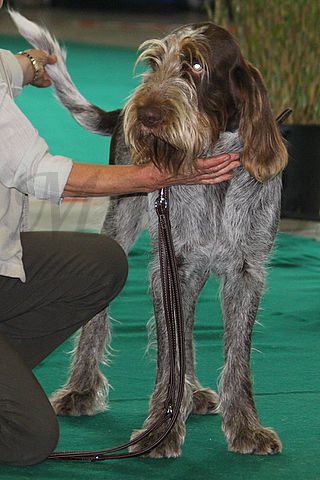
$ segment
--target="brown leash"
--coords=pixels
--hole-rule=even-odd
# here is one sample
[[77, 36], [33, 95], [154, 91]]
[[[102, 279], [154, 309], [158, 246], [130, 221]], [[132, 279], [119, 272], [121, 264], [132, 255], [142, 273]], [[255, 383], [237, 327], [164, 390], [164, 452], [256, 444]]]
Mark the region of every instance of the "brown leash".
[[[130, 458], [144, 455], [158, 446], [166, 437], [172, 429], [180, 412], [184, 392], [185, 378], [185, 355], [184, 326], [182, 312], [180, 286], [172, 238], [169, 214], [169, 192], [167, 188], [162, 188], [159, 193], [155, 206], [158, 217], [159, 245], [159, 254], [163, 301], [167, 331], [168, 346], [170, 362], [170, 377], [166, 400], [162, 416], [148, 429], [133, 440], [121, 445], [112, 448], [95, 451], [65, 451], [52, 453], [48, 458], [58, 460], [81, 460], [98, 461], [102, 460]], [[143, 440], [166, 424], [163, 431], [152, 444], [135, 452], [116, 453], [129, 448]], [[278, 124], [283, 124], [293, 111], [287, 107], [276, 119]]]
[[[161, 275], [164, 308], [167, 331], [168, 346], [170, 362], [170, 379], [163, 413], [155, 423], [144, 432], [131, 441], [112, 448], [95, 451], [65, 451], [52, 453], [48, 458], [58, 460], [82, 460], [97, 461], [101, 460], [129, 458], [144, 455], [159, 445], [169, 433], [173, 427], [179, 414], [184, 393], [185, 375], [185, 353], [184, 330], [181, 302], [180, 286], [171, 233], [171, 229], [169, 217], [169, 194], [167, 188], [162, 188], [159, 193], [155, 206], [158, 218], [160, 271]], [[154, 432], [158, 431], [165, 424], [165, 429], [157, 435], [157, 439], [150, 445], [135, 452], [116, 453], [133, 446], [147, 437]]]

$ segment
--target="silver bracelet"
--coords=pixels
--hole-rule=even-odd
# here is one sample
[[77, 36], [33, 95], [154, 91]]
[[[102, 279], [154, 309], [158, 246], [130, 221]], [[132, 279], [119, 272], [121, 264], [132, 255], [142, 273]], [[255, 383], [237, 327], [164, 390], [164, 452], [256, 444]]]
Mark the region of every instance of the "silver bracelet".
[[39, 79], [40, 73], [41, 68], [39, 64], [39, 63], [31, 54], [26, 51], [22, 51], [18, 52], [18, 55], [25, 55], [30, 61], [34, 70], [34, 76], [32, 82], [34, 82]]

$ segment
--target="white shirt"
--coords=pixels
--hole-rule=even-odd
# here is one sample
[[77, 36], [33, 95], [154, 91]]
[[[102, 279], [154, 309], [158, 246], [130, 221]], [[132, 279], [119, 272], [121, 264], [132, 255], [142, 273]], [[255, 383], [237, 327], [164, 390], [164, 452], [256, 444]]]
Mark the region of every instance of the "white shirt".
[[55, 203], [59, 203], [66, 183], [72, 167], [72, 159], [61, 156], [54, 156], [48, 153], [48, 146], [11, 98], [21, 93], [23, 82], [23, 73], [18, 61], [11, 52], [0, 49], [0, 275], [18, 278], [25, 282], [26, 278], [22, 260], [22, 248], [20, 240], [20, 232], [27, 229], [28, 194], [40, 199], [48, 199]]

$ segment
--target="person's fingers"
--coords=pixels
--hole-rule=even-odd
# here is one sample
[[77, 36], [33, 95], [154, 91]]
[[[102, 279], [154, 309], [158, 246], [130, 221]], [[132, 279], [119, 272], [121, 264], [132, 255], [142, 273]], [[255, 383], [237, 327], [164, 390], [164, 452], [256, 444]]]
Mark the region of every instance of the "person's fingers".
[[229, 162], [225, 162], [220, 166], [222, 167], [215, 167], [211, 168], [211, 170], [195, 174], [196, 175], [190, 176], [190, 181], [194, 183], [198, 182], [202, 182], [204, 180], [212, 180], [218, 178], [227, 174], [232, 174], [234, 169], [235, 169], [240, 166], [240, 162], [238, 161], [234, 161], [230, 163]]
[[35, 81], [30, 83], [33, 85], [33, 86], [41, 88], [47, 87], [51, 85], [52, 83], [49, 77], [47, 75], [45, 76], [41, 76]]
[[213, 156], [215, 157], [201, 158], [197, 159], [196, 162], [197, 166], [199, 170], [204, 170], [216, 167], [223, 163], [231, 161], [230, 160], [230, 155], [228, 154], [222, 154], [224, 155]]
[[217, 184], [221, 183], [225, 181], [231, 180], [234, 176], [235, 175], [228, 173], [230, 174], [226, 174], [218, 176], [219, 177], [205, 179], [200, 182], [200, 184], [206, 185], [213, 184]]
[[44, 66], [42, 64], [42, 68], [40, 69], [38, 79], [33, 82], [31, 82], [32, 84], [33, 85], [40, 88], [44, 88], [49, 86], [53, 83], [52, 82]]
[[54, 55], [49, 55], [47, 58], [46, 64], [53, 64], [57, 62], [57, 56], [53, 54]]
[[35, 85], [41, 88], [45, 88], [50, 86], [52, 83], [50, 79], [46, 79], [44, 80], [40, 83], [38, 84], [40, 85]]
[[[197, 174], [192, 178], [190, 178], [191, 181], [195, 183], [199, 182], [208, 181], [214, 180], [226, 175], [231, 175], [233, 179], [233, 176], [234, 170], [240, 166], [242, 164], [238, 161], [234, 161], [230, 163], [226, 162], [223, 164], [218, 169], [217, 167], [213, 168], [209, 171], [203, 172]], [[213, 182], [216, 183], [218, 182]]]
[[216, 156], [205, 158], [206, 159], [201, 158], [197, 159], [197, 166], [199, 170], [209, 170], [213, 168], [218, 167], [226, 162], [234, 161], [239, 159], [239, 154], [237, 153], [232, 153], [230, 154], [223, 154]]
[[239, 167], [242, 164], [238, 161], [233, 161], [229, 162], [226, 162], [226, 164], [221, 164], [221, 166], [219, 167], [211, 168], [213, 169], [207, 172], [209, 174], [214, 173], [217, 175], [218, 175], [230, 172]]

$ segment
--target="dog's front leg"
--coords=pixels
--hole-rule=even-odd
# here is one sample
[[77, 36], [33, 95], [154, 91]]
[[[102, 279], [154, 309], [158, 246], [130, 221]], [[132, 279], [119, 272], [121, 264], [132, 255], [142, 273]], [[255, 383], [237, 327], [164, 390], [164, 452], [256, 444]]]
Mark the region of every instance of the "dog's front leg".
[[261, 426], [255, 404], [252, 388], [250, 369], [251, 334], [263, 289], [264, 279], [263, 269], [251, 268], [244, 262], [243, 270], [230, 272], [225, 277], [223, 287], [223, 301], [225, 332], [225, 363], [220, 386], [220, 406], [223, 418], [221, 423], [228, 442], [229, 450], [241, 453], [252, 453], [264, 455], [277, 453], [281, 451], [281, 443], [276, 433], [272, 430]]
[[[149, 415], [144, 424], [142, 429], [133, 432], [132, 439], [145, 432], [151, 426], [159, 420], [166, 410], [166, 402], [170, 376], [170, 367], [168, 343], [165, 319], [164, 316], [162, 298], [162, 289], [158, 261], [153, 264], [151, 279], [157, 335], [157, 364], [156, 385], [150, 403]], [[167, 457], [176, 457], [180, 455], [181, 451], [181, 446], [185, 437], [185, 422], [188, 415], [192, 409], [193, 404], [192, 399], [193, 393], [191, 385], [185, 382], [184, 393], [180, 413], [173, 428], [168, 435], [159, 446], [150, 451], [149, 456], [154, 458]], [[162, 426], [150, 434], [143, 440], [131, 447], [130, 451], [138, 451], [150, 446], [161, 436], [169, 422], [169, 417]], [[176, 372], [176, 385], [178, 385], [178, 372]]]

